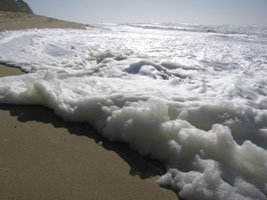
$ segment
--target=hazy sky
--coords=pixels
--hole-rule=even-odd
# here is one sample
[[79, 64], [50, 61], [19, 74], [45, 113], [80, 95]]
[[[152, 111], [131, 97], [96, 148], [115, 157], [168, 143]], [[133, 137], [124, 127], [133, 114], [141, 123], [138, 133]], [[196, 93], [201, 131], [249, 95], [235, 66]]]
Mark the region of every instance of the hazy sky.
[[113, 22], [169, 22], [186, 23], [209, 24], [227, 24], [250, 25], [263, 25], [267, 26], [267, 0], [134, 0], [130, 1], [122, 0], [25, 0], [31, 7], [36, 14], [54, 17], [62, 19], [86, 23]]

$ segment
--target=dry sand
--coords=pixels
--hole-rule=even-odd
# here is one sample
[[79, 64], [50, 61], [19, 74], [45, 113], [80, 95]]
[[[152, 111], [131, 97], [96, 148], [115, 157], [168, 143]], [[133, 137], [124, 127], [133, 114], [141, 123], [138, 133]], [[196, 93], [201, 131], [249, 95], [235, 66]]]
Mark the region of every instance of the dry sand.
[[[49, 109], [39, 106], [24, 106], [6, 105], [0, 104], [0, 200], [10, 199], [17, 200], [43, 199], [76, 200], [84, 199], [97, 200], [104, 200], [108, 199], [115, 200], [138, 200], [158, 200], [179, 199], [174, 192], [161, 188], [156, 184], [155, 179], [162, 171], [160, 165], [148, 159], [138, 156], [135, 152], [131, 151], [127, 145], [119, 143], [111, 143], [99, 136], [89, 125], [83, 124], [65, 122], [59, 118]], [[84, 25], [28, 14], [20, 13], [0, 12], [0, 30], [14, 29], [39, 28], [82, 28]], [[0, 65], [0, 76], [17, 75], [24, 73], [18, 69]]]
[[87, 25], [71, 22], [60, 20], [54, 18], [41, 16], [33, 14], [14, 12], [12, 12], [0, 11], [0, 31], [9, 30], [29, 29], [34, 28], [82, 28], [89, 25]]

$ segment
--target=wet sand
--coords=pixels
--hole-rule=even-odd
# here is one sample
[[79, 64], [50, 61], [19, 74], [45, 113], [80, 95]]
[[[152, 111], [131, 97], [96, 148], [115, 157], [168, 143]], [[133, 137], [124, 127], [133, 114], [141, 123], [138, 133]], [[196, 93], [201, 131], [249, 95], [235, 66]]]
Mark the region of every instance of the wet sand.
[[[154, 161], [141, 157], [134, 152], [130, 150], [126, 144], [118, 143], [111, 143], [103, 138], [87, 124], [65, 122], [55, 115], [52, 110], [39, 106], [6, 105], [0, 104], [0, 200], [13, 199], [25, 200], [34, 199], [60, 199], [65, 200], [69, 199], [73, 200], [88, 199], [96, 200], [101, 199], [120, 200], [125, 199], [132, 200], [147, 200], [151, 199], [158, 200], [178, 199], [177, 195], [172, 191], [161, 188], [156, 184], [156, 178], [164, 172], [160, 164]], [[33, 28], [83, 28], [83, 25], [29, 14], [5, 12], [0, 12], [0, 31]], [[18, 69], [5, 66], [0, 64], [0, 76], [19, 75], [24, 73]]]

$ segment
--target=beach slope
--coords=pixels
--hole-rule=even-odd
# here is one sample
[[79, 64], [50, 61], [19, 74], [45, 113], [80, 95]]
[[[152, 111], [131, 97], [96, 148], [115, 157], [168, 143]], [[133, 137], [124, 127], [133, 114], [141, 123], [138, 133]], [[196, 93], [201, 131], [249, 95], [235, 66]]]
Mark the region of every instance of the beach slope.
[[[0, 104], [0, 200], [13, 199], [25, 200], [32, 199], [72, 199], [70, 200], [88, 199], [99, 200], [97, 199], [124, 200], [148, 199], [159, 200], [177, 199], [176, 194], [172, 191], [161, 188], [157, 185], [155, 180], [157, 176], [163, 173], [162, 168], [154, 162], [139, 156], [126, 145], [118, 143], [110, 143], [93, 130], [89, 125], [85, 124], [69, 123], [65, 122], [55, 115], [53, 111], [40, 106], [29, 106], [7, 105]], [[85, 25], [55, 19], [32, 14], [7, 12], [0, 11], [0, 31], [25, 29], [34, 28], [83, 28]], [[21, 75], [23, 72], [16, 68], [11, 68], [4, 65], [0, 65], [0, 76]]]
[[89, 25], [82, 24], [78, 23], [65, 21], [56, 19], [54, 18], [37, 15], [28, 13], [19, 12], [1, 11], [0, 9], [0, 31], [11, 30], [29, 29], [38, 28], [83, 28], [87, 26], [90, 27]]

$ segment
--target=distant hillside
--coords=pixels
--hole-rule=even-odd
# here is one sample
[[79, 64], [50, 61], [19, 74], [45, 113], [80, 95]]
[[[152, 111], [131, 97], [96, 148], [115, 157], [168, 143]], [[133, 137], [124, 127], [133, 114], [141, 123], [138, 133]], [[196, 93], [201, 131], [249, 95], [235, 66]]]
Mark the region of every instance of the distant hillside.
[[0, 0], [0, 10], [5, 11], [13, 11], [18, 12], [33, 13], [32, 9], [31, 9], [27, 3], [22, 0]]

